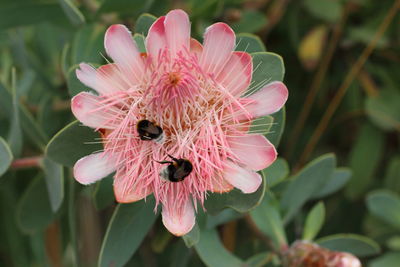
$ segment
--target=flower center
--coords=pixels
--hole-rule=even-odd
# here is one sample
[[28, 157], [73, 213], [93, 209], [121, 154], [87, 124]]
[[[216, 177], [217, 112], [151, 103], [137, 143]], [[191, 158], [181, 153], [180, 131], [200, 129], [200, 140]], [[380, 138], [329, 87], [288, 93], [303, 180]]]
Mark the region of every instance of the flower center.
[[180, 79], [179, 73], [175, 72], [171, 72], [170, 74], [169, 72], [169, 82], [171, 86], [175, 86], [179, 83]]

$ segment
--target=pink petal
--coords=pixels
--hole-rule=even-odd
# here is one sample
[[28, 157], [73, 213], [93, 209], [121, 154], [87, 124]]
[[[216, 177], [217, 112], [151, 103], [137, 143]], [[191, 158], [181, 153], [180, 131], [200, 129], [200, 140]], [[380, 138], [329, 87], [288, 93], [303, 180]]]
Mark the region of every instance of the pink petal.
[[162, 16], [155, 21], [150, 28], [148, 34], [146, 38], [146, 47], [147, 53], [153, 57], [153, 58], [157, 59], [161, 50], [165, 49], [167, 46], [164, 23], [165, 19], [165, 16]]
[[91, 88], [97, 91], [99, 94], [104, 95], [110, 94], [128, 89], [129, 87], [122, 77], [123, 77], [116, 64], [109, 64], [101, 66], [97, 70], [85, 63], [81, 63], [79, 66], [80, 68], [76, 70], [76, 74], [78, 78], [82, 83]]
[[182, 206], [176, 205], [169, 207], [164, 205], [162, 209], [162, 220], [164, 225], [168, 230], [168, 231], [177, 236], [181, 236], [187, 234], [192, 229], [195, 224], [195, 214], [193, 206], [189, 198]]
[[191, 38], [190, 41], [190, 51], [196, 55], [199, 60], [201, 55], [201, 54], [203, 50], [203, 47], [200, 42], [193, 38]]
[[277, 155], [275, 148], [263, 135], [257, 134], [248, 135], [237, 137], [230, 137], [228, 140], [231, 149], [235, 157], [248, 169], [256, 171], [261, 170], [267, 167], [273, 163], [276, 159]]
[[286, 101], [288, 97], [288, 90], [282, 82], [277, 81], [268, 84], [254, 94], [250, 95], [247, 99], [254, 100], [250, 104], [246, 105], [246, 109], [254, 118], [263, 116], [271, 114], [276, 112], [282, 108]]
[[110, 94], [115, 93], [119, 91], [124, 91], [128, 89], [129, 89], [128, 81], [126, 81], [123, 75], [116, 64], [107, 64], [100, 66], [97, 70], [97, 77], [101, 86], [102, 94]]
[[170, 50], [173, 55], [182, 50], [189, 49], [190, 39], [190, 22], [187, 14], [182, 10], [173, 10], [169, 12], [166, 16], [164, 24], [167, 43]]
[[233, 50], [235, 46], [235, 35], [233, 31], [227, 24], [223, 23], [215, 23], [206, 29], [204, 37], [204, 47], [200, 63], [204, 71], [211, 74], [212, 73], [217, 77], [218, 72], [222, 69], [230, 57]]
[[103, 153], [95, 153], [97, 154], [92, 154], [84, 157], [77, 161], [74, 166], [73, 169], [75, 179], [80, 183], [85, 185], [93, 183], [105, 177], [116, 170], [116, 164], [114, 158], [107, 154]]
[[105, 35], [105, 40], [104, 40], [106, 52], [114, 61], [119, 66], [126, 76], [134, 84], [141, 81], [143, 74], [144, 64], [136, 44], [133, 39], [129, 30], [124, 25], [116, 24], [109, 27]]
[[239, 189], [244, 193], [253, 193], [258, 189], [262, 182], [261, 176], [257, 173], [243, 168], [230, 161], [227, 161], [226, 166], [224, 173], [224, 177], [230, 184]]
[[71, 109], [75, 117], [85, 125], [94, 128], [115, 129], [114, 122], [115, 118], [114, 114], [118, 111], [111, 107], [106, 107], [101, 104], [101, 98], [92, 94], [86, 92], [82, 92], [72, 98], [71, 103]]
[[96, 70], [92, 67], [89, 65], [85, 63], [81, 63], [75, 72], [78, 79], [85, 85], [95, 90], [99, 93], [101, 93], [98, 87], [99, 87], [99, 85], [96, 76]]
[[152, 193], [151, 188], [146, 186], [146, 190], [135, 190], [135, 188], [130, 188], [132, 189], [127, 190], [126, 185], [126, 180], [121, 177], [115, 177], [114, 182], [114, 194], [117, 202], [122, 203], [129, 203], [138, 201], [144, 198], [150, 194]]
[[235, 96], [239, 96], [249, 87], [252, 77], [252, 72], [253, 70], [252, 59], [249, 53], [236, 51], [231, 54], [231, 56], [225, 66], [219, 74], [216, 80], [222, 84], [231, 94]]

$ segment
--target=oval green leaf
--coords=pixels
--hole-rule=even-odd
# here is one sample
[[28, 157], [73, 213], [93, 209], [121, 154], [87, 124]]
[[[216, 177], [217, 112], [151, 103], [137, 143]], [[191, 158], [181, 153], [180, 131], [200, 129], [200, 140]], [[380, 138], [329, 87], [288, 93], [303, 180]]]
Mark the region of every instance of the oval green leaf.
[[37, 231], [43, 230], [46, 226], [52, 222], [53, 218], [53, 214], [49, 200], [45, 182], [42, 176], [34, 178], [30, 184], [23, 194], [18, 203], [17, 210], [17, 221], [22, 231], [31, 234]]
[[102, 144], [99, 144], [100, 139], [100, 135], [92, 129], [85, 126], [82, 126], [80, 122], [74, 121], [68, 125], [63, 129], [59, 132], [51, 139], [46, 148], [46, 156], [52, 160], [65, 166], [72, 167], [75, 163], [79, 159], [96, 151], [102, 150]]
[[315, 199], [322, 198], [332, 194], [338, 191], [345, 186], [348, 181], [349, 181], [352, 174], [351, 169], [347, 168], [337, 168], [332, 174], [331, 176], [323, 187], [318, 191], [314, 194], [312, 198]]
[[196, 251], [201, 259], [207, 266], [212, 267], [239, 267], [243, 265], [242, 261], [234, 255], [229, 252], [222, 244], [218, 236], [218, 232], [214, 229], [205, 229], [201, 231], [201, 238], [199, 242], [195, 246]]
[[57, 163], [46, 157], [45, 157], [41, 164], [44, 171], [46, 184], [52, 211], [55, 212], [59, 209], [63, 201], [64, 197], [64, 181], [63, 166]]
[[352, 177], [346, 187], [346, 195], [353, 199], [360, 197], [368, 188], [372, 181], [373, 177], [383, 153], [384, 145], [384, 135], [380, 130], [368, 123], [363, 125], [360, 131], [350, 154], [350, 162], [349, 166], [353, 173]]
[[265, 52], [266, 50], [264, 43], [261, 40], [258, 36], [253, 34], [247, 33], [240, 33], [236, 35], [236, 51], [244, 51], [248, 53]]
[[389, 191], [377, 191], [375, 192], [369, 193], [366, 200], [368, 209], [373, 215], [379, 218], [389, 224], [400, 230], [400, 197], [397, 195]]
[[267, 192], [261, 204], [256, 208], [250, 212], [251, 217], [258, 229], [271, 239], [276, 249], [280, 249], [287, 246], [287, 240], [282, 220], [281, 215], [279, 211], [279, 205], [271, 192]]
[[274, 163], [267, 168], [262, 171], [264, 175], [265, 178], [266, 176], [267, 185], [269, 188], [272, 187], [280, 182], [288, 176], [289, 172], [289, 168], [288, 164], [286, 160], [282, 158], [277, 158]]
[[281, 203], [282, 208], [285, 212], [284, 222], [288, 223], [303, 205], [319, 190], [327, 183], [327, 177], [330, 177], [334, 171], [336, 163], [336, 157], [332, 154], [326, 154], [314, 160], [308, 164], [297, 174], [295, 176], [283, 193]]
[[282, 81], [284, 76], [285, 70], [283, 61], [282, 57], [274, 53], [268, 52], [259, 52], [251, 54], [253, 59], [253, 72], [252, 81], [250, 86], [246, 94], [251, 94], [257, 91], [267, 84], [274, 81]]
[[135, 27], [135, 32], [144, 36], [147, 36], [148, 32], [148, 31], [151, 26], [156, 20], [157, 18], [151, 14], [145, 13], [141, 15], [140, 15], [136, 22]]
[[157, 217], [153, 210], [155, 202], [153, 197], [148, 197], [146, 201], [141, 201], [128, 204], [119, 204], [115, 210], [107, 229], [103, 242], [99, 258], [99, 267], [107, 267], [111, 266], [116, 267], [120, 267], [124, 266], [135, 252], [143, 240], [155, 221]]
[[400, 262], [400, 253], [398, 252], [388, 252], [382, 256], [375, 259], [370, 262], [369, 267], [398, 267]]
[[338, 235], [333, 235], [322, 238], [317, 240], [316, 243], [323, 247], [333, 250], [338, 251], [347, 252], [355, 255], [359, 257], [363, 257], [377, 255], [380, 251], [380, 247], [376, 242], [371, 239], [364, 236], [353, 234], [336, 234]]
[[317, 235], [323, 225], [325, 218], [325, 207], [323, 202], [318, 202], [312, 209], [308, 215], [306, 219], [305, 226], [303, 231], [303, 235], [302, 239], [312, 241]]

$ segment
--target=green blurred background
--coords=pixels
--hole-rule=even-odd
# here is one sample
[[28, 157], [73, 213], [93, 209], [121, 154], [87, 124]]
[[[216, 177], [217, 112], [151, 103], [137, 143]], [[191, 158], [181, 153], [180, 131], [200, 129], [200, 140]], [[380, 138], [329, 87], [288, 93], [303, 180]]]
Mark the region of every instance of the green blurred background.
[[[337, 165], [349, 167], [344, 170], [353, 175], [345, 177], [331, 194], [324, 195], [325, 211], [325, 223], [318, 235], [322, 237], [339, 233], [353, 233], [369, 237], [365, 244], [369, 253], [359, 253], [367, 267], [400, 266], [400, 30], [399, 1], [349, 0], [134, 0], [0, 0], [0, 134], [11, 148], [14, 160], [20, 158], [35, 160], [42, 155], [49, 140], [63, 127], [74, 120], [69, 107], [71, 96], [85, 88], [75, 77], [75, 70], [79, 62], [104, 63], [103, 35], [108, 25], [121, 22], [137, 33], [146, 34], [146, 20], [154, 20], [152, 16], [138, 17], [145, 12], [157, 17], [166, 14], [170, 9], [181, 8], [189, 13], [192, 23], [192, 36], [200, 40], [206, 27], [217, 21], [227, 22], [237, 33], [249, 33], [254, 42], [263, 41], [267, 51], [281, 55], [285, 65], [285, 83], [289, 89], [290, 95], [286, 107], [286, 125], [279, 147], [281, 184], [271, 191], [279, 197], [294, 176], [307, 162], [325, 153], [333, 152], [336, 156]], [[82, 188], [72, 180], [70, 170], [46, 161], [40, 161], [44, 174], [62, 177], [53, 184], [56, 192], [48, 194], [42, 171], [36, 168], [12, 168], [6, 172], [5, 162], [9, 160], [5, 152], [0, 154], [0, 266], [95, 266], [107, 226], [115, 207], [110, 179], [100, 185]], [[126, 266], [213, 266], [198, 249], [187, 248], [182, 240], [172, 237], [162, 226], [158, 219]], [[249, 216], [226, 210], [214, 222], [223, 246], [242, 259], [268, 251], [269, 230], [257, 229]], [[306, 215], [316, 202], [311, 196], [291, 222], [286, 224], [285, 229], [289, 243], [300, 237]], [[247, 262], [248, 266], [275, 266], [277, 252], [269, 258], [265, 256], [255, 264]], [[345, 243], [350, 247], [359, 246], [352, 243]], [[227, 262], [219, 266], [232, 266]], [[125, 246], [132, 246], [127, 239]]]

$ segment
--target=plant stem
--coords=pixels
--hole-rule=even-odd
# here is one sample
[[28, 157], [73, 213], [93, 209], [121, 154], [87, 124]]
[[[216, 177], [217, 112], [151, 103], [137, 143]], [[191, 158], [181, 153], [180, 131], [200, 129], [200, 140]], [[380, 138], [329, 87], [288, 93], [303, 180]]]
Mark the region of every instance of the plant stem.
[[40, 167], [40, 163], [43, 158], [43, 156], [36, 156], [34, 157], [30, 157], [17, 159], [12, 162], [11, 164], [11, 168], [14, 169], [22, 169], [36, 167]]
[[342, 100], [349, 87], [358, 74], [369, 57], [375, 48], [377, 43], [391, 23], [397, 12], [400, 7], [400, 0], [396, 0], [393, 5], [388, 12], [380, 25], [374, 36], [350, 70], [344, 80], [328, 107], [314, 132], [304, 150], [297, 165], [300, 165], [306, 161], [310, 156], [321, 137], [328, 125], [332, 117]]

